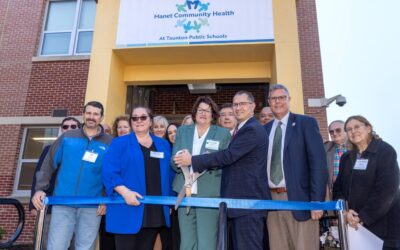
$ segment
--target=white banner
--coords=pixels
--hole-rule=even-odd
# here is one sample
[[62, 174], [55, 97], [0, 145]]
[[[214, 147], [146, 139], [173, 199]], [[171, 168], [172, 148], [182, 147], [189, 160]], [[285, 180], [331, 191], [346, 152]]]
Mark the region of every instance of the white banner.
[[272, 0], [176, 0], [120, 0], [120, 10], [119, 15], [117, 39], [116, 43], [117, 47], [128, 47], [189, 44], [218, 43], [259, 42], [274, 41], [272, 9]]

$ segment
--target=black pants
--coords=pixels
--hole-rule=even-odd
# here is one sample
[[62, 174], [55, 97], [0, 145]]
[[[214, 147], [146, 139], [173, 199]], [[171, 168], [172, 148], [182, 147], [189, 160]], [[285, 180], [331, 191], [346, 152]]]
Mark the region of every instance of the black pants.
[[157, 234], [161, 231], [161, 228], [143, 228], [136, 234], [115, 234], [115, 238], [116, 248], [118, 250], [153, 250], [153, 249]]
[[114, 250], [116, 249], [115, 244], [115, 239], [114, 234], [106, 232], [105, 227], [105, 216], [102, 216], [102, 217], [99, 229], [99, 236], [100, 234], [99, 243], [100, 250]]

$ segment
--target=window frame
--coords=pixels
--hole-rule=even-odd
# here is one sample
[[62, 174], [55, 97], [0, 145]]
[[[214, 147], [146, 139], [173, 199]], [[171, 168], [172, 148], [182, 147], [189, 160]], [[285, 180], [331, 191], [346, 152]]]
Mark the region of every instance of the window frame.
[[29, 129], [34, 129], [43, 128], [41, 129], [52, 128], [59, 129], [59, 126], [55, 125], [45, 125], [41, 126], [30, 126], [24, 127], [24, 129], [21, 143], [20, 144], [20, 148], [18, 158], [17, 167], [14, 182], [12, 194], [12, 196], [17, 197], [30, 197], [31, 193], [31, 190], [19, 190], [18, 188], [20, 181], [21, 174], [22, 168], [23, 163], [37, 163], [39, 160], [39, 158], [35, 159], [23, 159], [23, 155], [26, 144], [26, 141]]
[[[86, 31], [91, 31], [94, 35], [94, 27], [91, 29], [79, 29], [79, 22], [81, 15], [82, 6], [84, 0], [76, 0], [75, 17], [73, 26], [71, 30], [67, 30], [49, 31], [45, 31], [45, 29], [48, 17], [50, 4], [52, 2], [58, 2], [69, 1], [67, 0], [48, 0], [46, 3], [45, 11], [42, 25], [40, 41], [38, 51], [38, 56], [41, 57], [67, 56], [91, 55], [91, 52], [85, 53], [77, 53], [77, 48], [78, 42], [79, 32]], [[43, 44], [45, 39], [45, 34], [49, 34], [66, 33], [66, 32], [71, 33], [69, 44], [68, 53], [64, 54], [54, 54], [46, 55], [42, 54], [43, 50]], [[93, 35], [92, 40], [93, 42]]]

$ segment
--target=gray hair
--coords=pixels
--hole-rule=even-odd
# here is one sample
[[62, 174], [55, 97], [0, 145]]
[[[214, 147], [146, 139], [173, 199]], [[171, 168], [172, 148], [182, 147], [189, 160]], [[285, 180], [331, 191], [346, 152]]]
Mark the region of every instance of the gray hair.
[[328, 128], [329, 130], [334, 123], [338, 123], [342, 125], [343, 125], [343, 128], [345, 123], [343, 120], [336, 120], [332, 121], [328, 126]]
[[277, 83], [277, 84], [270, 85], [269, 91], [269, 95], [268, 93], [269, 97], [273, 91], [281, 89], [285, 91], [289, 97], [290, 95], [288, 89], [282, 84]]
[[167, 119], [163, 116], [155, 116], [153, 119], [153, 127], [155, 123], [159, 124], [164, 125], [165, 128], [167, 128], [169, 124]]

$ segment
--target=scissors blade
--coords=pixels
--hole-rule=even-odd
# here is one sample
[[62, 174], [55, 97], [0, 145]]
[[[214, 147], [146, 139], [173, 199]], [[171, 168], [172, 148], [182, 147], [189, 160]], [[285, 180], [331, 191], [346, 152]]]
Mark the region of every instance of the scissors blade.
[[179, 205], [182, 201], [183, 197], [184, 198], [186, 194], [186, 188], [184, 184], [177, 198], [175, 205], [175, 210], [177, 210], [179, 206]]

